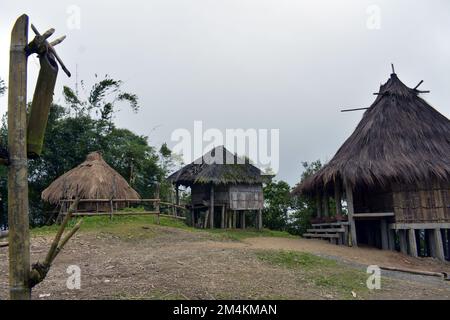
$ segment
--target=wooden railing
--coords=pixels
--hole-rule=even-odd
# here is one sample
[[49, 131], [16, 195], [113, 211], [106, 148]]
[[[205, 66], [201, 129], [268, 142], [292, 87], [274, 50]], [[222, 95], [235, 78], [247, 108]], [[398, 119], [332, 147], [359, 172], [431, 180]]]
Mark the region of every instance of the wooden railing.
[[[168, 202], [162, 201], [159, 199], [80, 199], [79, 203], [106, 204], [110, 204], [110, 212], [99, 211], [97, 205], [97, 210], [94, 212], [86, 212], [78, 210], [71, 215], [76, 216], [108, 216], [112, 219], [113, 216], [136, 215], [157, 215], [157, 223], [159, 224], [160, 216], [174, 218], [183, 220], [187, 219], [183, 216], [180, 216], [176, 214], [178, 210], [189, 211], [186, 207]], [[127, 205], [131, 204], [152, 204], [155, 209], [151, 211], [146, 210], [140, 211], [123, 209], [119, 210], [117, 208], [118, 203]], [[165, 214], [161, 212], [161, 206], [165, 206], [174, 208], [173, 214]], [[71, 204], [75, 200], [70, 199], [66, 200], [60, 200], [60, 207], [63, 208]], [[67, 214], [64, 211], [63, 214]]]

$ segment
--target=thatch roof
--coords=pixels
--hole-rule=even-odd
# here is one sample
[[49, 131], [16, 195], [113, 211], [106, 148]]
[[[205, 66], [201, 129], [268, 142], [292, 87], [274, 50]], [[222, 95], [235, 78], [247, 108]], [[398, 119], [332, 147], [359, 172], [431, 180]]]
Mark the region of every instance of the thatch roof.
[[241, 158], [230, 152], [223, 146], [219, 146], [206, 153], [201, 157], [190, 164], [185, 166], [168, 177], [169, 182], [190, 186], [194, 184], [246, 184], [259, 184], [267, 181], [268, 177], [261, 174], [261, 170], [249, 163], [248, 159]]
[[47, 188], [43, 191], [41, 197], [45, 201], [55, 205], [60, 199], [71, 199], [76, 198], [78, 192], [81, 199], [139, 199], [139, 194], [129, 185], [125, 179], [105, 162], [99, 152], [92, 152], [87, 156], [85, 161], [73, 169], [67, 172], [58, 178]]
[[311, 193], [318, 189], [332, 188], [334, 181], [346, 182], [353, 186], [361, 184], [368, 186], [377, 184], [382, 186], [395, 182], [410, 184], [428, 181], [450, 181], [450, 120], [438, 112], [419, 96], [420, 91], [408, 87], [401, 82], [394, 72], [386, 83], [381, 86], [376, 100], [364, 114], [362, 119], [353, 133], [340, 148], [330, 162], [323, 167], [319, 172], [307, 179], [295, 189], [293, 193]]

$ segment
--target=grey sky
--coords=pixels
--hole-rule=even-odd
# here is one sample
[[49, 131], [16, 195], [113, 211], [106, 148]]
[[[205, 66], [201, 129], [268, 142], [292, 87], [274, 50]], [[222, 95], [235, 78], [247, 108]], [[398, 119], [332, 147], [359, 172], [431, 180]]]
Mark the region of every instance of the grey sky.
[[[278, 177], [292, 184], [298, 181], [301, 171], [300, 161], [329, 160], [352, 131], [361, 117], [362, 112], [340, 113], [340, 107], [368, 107], [374, 99], [373, 93], [389, 77], [391, 61], [395, 64], [398, 75], [408, 86], [415, 86], [421, 79], [426, 80], [421, 88], [432, 90], [424, 98], [446, 116], [450, 117], [450, 1], [372, 1], [350, 0], [344, 1], [226, 0], [76, 1], [3, 1], [0, 5], [0, 77], [7, 80], [10, 30], [16, 18], [25, 12], [40, 30], [56, 27], [56, 36], [67, 34], [67, 40], [56, 49], [74, 75], [78, 64], [78, 78], [89, 84], [95, 82], [94, 73], [124, 80], [126, 89], [140, 96], [142, 111], [136, 115], [124, 108], [117, 117], [117, 124], [148, 136], [152, 145], [170, 142], [171, 132], [178, 128], [193, 129], [193, 120], [202, 120], [205, 128], [255, 128], [280, 129], [280, 169]], [[370, 30], [366, 25], [369, 16], [366, 10], [371, 4], [381, 8], [381, 29]], [[69, 5], [77, 5], [81, 11], [81, 29], [68, 29]], [[30, 74], [28, 99], [31, 99], [39, 62], [33, 57], [29, 63]], [[57, 83], [56, 100], [60, 99], [62, 85], [74, 85], [75, 77], [69, 79], [61, 72]], [[0, 113], [5, 112], [7, 99], [0, 98]]]

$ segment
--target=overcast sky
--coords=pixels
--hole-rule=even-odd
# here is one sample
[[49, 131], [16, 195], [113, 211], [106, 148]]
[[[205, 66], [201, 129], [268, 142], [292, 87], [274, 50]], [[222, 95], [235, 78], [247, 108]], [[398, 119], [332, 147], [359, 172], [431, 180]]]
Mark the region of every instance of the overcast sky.
[[[0, 78], [8, 80], [9, 36], [14, 20], [22, 13], [27, 13], [31, 20], [42, 32], [53, 26], [56, 30], [55, 36], [66, 34], [68, 38], [56, 49], [69, 69], [88, 84], [95, 83], [94, 74], [108, 74], [125, 82], [125, 88], [139, 96], [142, 109], [137, 116], [124, 107], [117, 117], [117, 125], [148, 136], [151, 144], [158, 146], [166, 140], [171, 146], [170, 135], [177, 128], [193, 130], [194, 120], [202, 120], [204, 128], [280, 129], [280, 168], [278, 178], [293, 184], [299, 180], [302, 161], [329, 160], [353, 130], [362, 116], [362, 112], [340, 113], [342, 107], [368, 107], [374, 99], [373, 94], [389, 76], [391, 61], [395, 64], [397, 75], [411, 88], [421, 80], [425, 81], [421, 88], [432, 90], [424, 98], [445, 116], [450, 117], [450, 2], [445, 0], [417, 1], [301, 0], [206, 0], [48, 1], [0, 1]], [[31, 99], [39, 66], [37, 58], [29, 59], [29, 82], [28, 99]], [[60, 101], [62, 85], [75, 85], [75, 76], [69, 79], [60, 71], [55, 94], [56, 102]], [[7, 100], [4, 96], [0, 101], [0, 112], [5, 113]], [[79, 8], [79, 26], [76, 16]]]

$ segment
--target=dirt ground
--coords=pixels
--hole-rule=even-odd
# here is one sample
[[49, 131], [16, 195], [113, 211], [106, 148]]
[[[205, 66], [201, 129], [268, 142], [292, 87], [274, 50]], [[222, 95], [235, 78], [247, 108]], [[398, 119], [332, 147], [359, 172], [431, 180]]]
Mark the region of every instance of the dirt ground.
[[[286, 250], [312, 253], [334, 259], [353, 270], [365, 265], [395, 266], [428, 271], [450, 271], [449, 265], [430, 259], [411, 258], [398, 253], [362, 248], [356, 249], [332, 245], [322, 241], [291, 238], [266, 237], [250, 238], [238, 241], [217, 238], [206, 232], [194, 232], [177, 228], [150, 225], [140, 227], [140, 237], [125, 237], [107, 233], [84, 232], [75, 236], [56, 260], [46, 280], [33, 290], [33, 299], [356, 299], [450, 299], [450, 282], [433, 277], [409, 276], [400, 277], [394, 273], [387, 273], [381, 289], [368, 292], [359, 288], [342, 292], [331, 287], [320, 286], [310, 281], [305, 271], [271, 264], [259, 259], [256, 253], [262, 250]], [[32, 262], [44, 258], [51, 241], [50, 236], [39, 236], [32, 239]], [[7, 248], [1, 248], [0, 253], [0, 299], [8, 299], [7, 278]], [[70, 264], [81, 268], [81, 290], [69, 290], [65, 284], [69, 275], [65, 272]]]

